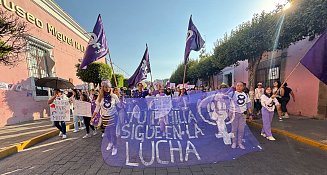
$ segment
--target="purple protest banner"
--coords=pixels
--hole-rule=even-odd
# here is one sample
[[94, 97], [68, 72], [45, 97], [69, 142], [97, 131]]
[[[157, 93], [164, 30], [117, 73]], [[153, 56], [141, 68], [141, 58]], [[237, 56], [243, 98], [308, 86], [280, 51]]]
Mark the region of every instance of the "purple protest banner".
[[123, 107], [117, 116], [119, 125], [117, 135], [118, 139], [117, 143], [118, 153], [113, 156], [109, 146], [108, 128], [106, 128], [105, 135], [102, 142], [102, 154], [106, 163], [111, 166], [126, 166], [143, 168], [150, 167], [186, 166], [199, 164], [212, 163], [234, 159], [248, 153], [259, 151], [262, 149], [256, 139], [246, 125], [244, 135], [241, 141], [246, 149], [237, 148], [232, 150], [231, 145], [234, 135], [231, 131], [231, 126], [235, 117], [235, 113], [230, 113], [229, 109], [233, 102], [233, 94], [229, 90], [206, 93], [200, 93], [179, 97], [175, 97], [165, 96], [161, 97], [131, 98], [124, 99], [123, 103]]

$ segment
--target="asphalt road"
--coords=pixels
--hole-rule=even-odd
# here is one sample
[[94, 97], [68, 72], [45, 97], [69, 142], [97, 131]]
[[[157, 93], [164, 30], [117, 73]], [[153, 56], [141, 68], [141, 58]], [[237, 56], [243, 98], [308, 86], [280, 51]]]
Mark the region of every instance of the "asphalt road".
[[13, 174], [40, 174], [44, 175], [51, 174], [65, 174], [69, 175], [76, 174], [131, 174], [135, 175], [144, 174], [203, 174], [219, 174], [223, 175], [238, 174], [242, 175], [253, 174], [258, 175], [265, 174], [274, 175], [285, 174], [289, 175], [293, 174], [300, 175], [327, 175], [327, 152], [318, 149], [292, 140], [283, 136], [275, 135], [276, 142], [269, 141], [259, 135], [259, 130], [251, 128], [254, 134], [264, 149], [263, 151], [247, 154], [235, 160], [222, 162], [215, 164], [209, 164], [186, 167], [152, 168], [141, 169], [135, 168], [130, 168], [110, 167], [103, 161], [100, 148], [101, 142], [101, 138], [100, 134], [94, 137], [87, 139], [81, 139], [85, 132], [84, 130], [77, 133], [68, 133], [69, 138], [63, 141], [58, 137], [52, 138], [29, 149], [6, 158], [0, 161], [0, 174], [12, 175]]

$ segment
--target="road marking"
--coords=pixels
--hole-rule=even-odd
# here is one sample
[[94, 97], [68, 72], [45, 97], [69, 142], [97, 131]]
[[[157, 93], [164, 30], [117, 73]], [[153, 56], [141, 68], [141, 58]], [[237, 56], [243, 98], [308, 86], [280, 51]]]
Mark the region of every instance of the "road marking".
[[34, 146], [30, 148], [24, 149], [20, 151], [17, 152], [23, 152], [32, 150], [45, 147], [52, 145], [53, 145], [64, 142], [79, 139], [77, 138], [69, 138], [67, 139], [56, 141], [49, 143], [43, 144], [38, 146]]

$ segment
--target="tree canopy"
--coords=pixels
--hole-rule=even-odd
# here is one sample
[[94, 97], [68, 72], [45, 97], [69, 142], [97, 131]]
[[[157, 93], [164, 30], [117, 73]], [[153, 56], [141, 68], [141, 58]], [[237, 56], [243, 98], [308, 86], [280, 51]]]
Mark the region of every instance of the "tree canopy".
[[[187, 73], [188, 80], [193, 80], [197, 78], [205, 79], [209, 75], [216, 73], [226, 67], [233, 65], [237, 65], [239, 61], [248, 60], [249, 66], [250, 87], [253, 82], [257, 66], [259, 64], [262, 54], [277, 49], [283, 49], [288, 47], [292, 44], [307, 37], [312, 40], [317, 36], [323, 33], [327, 28], [327, 0], [295, 0], [291, 2], [291, 8], [284, 11], [282, 5], [276, 6], [276, 10], [269, 12], [263, 12], [259, 14], [255, 14], [251, 20], [243, 23], [238, 26], [228, 34], [226, 33], [224, 37], [216, 42], [213, 50], [213, 54], [200, 55], [199, 59], [190, 64], [190, 69]], [[179, 83], [183, 76], [183, 65], [179, 65], [171, 77], [171, 81], [174, 80]]]
[[112, 71], [109, 65], [104, 63], [98, 62], [93, 62], [87, 66], [87, 69], [81, 69], [79, 68], [80, 64], [78, 64], [76, 65], [77, 71], [76, 76], [82, 80], [83, 82], [94, 83], [95, 87], [99, 84], [100, 84], [102, 80], [111, 80], [112, 75]]

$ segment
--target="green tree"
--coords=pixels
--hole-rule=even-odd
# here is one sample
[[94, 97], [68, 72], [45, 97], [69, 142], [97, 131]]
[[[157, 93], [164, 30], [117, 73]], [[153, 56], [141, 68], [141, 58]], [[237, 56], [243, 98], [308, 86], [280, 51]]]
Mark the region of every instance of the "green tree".
[[111, 80], [112, 75], [112, 71], [109, 65], [104, 63], [98, 62], [93, 62], [87, 66], [87, 69], [81, 69], [79, 68], [80, 64], [78, 64], [76, 65], [77, 71], [76, 76], [82, 80], [83, 82], [94, 83], [95, 87], [96, 87], [100, 84], [102, 80]]
[[124, 76], [121, 74], [113, 74], [116, 75], [111, 77], [111, 82], [112, 86], [116, 86], [115, 83], [114, 77], [116, 77], [117, 83], [117, 85], [120, 89], [120, 87], [124, 87]]
[[12, 66], [16, 65], [19, 61], [25, 57], [19, 57], [19, 54], [24, 53], [25, 53], [26, 49], [26, 35], [27, 31], [26, 27], [26, 23], [21, 21], [18, 17], [16, 18], [12, 16], [14, 15], [9, 15], [5, 12], [0, 9], [0, 64], [2, 64]]
[[[197, 64], [197, 60], [190, 60], [187, 65], [186, 68], [186, 74], [185, 83], [189, 82], [192, 83], [193, 83], [195, 79], [197, 76], [196, 69], [195, 71], [194, 66], [198, 65]], [[177, 66], [176, 70], [173, 73], [170, 78], [170, 82], [180, 84], [178, 83], [183, 83], [184, 71], [184, 65], [185, 64], [181, 63]]]
[[[277, 7], [273, 12], [257, 14], [253, 16], [252, 20], [239, 25], [236, 29], [232, 31], [230, 35], [226, 35], [223, 39], [218, 40], [214, 49], [213, 62], [214, 66], [222, 69], [225, 67], [237, 64], [238, 61], [247, 60], [249, 64], [248, 68], [249, 72], [249, 85], [253, 87], [254, 85], [254, 80], [257, 67], [260, 62], [262, 54], [273, 50], [275, 41], [279, 41], [276, 43], [277, 49], [282, 49], [286, 48], [291, 44], [308, 37], [312, 39], [323, 32], [327, 29], [327, 14], [326, 10], [327, 4], [327, 0], [298, 0], [292, 2], [292, 7], [286, 11], [282, 10], [281, 6]], [[280, 37], [277, 35], [277, 30], [279, 25], [282, 25]], [[275, 40], [278, 36], [280, 40]]]
[[123, 87], [128, 87], [128, 78], [124, 78], [123, 85]]

